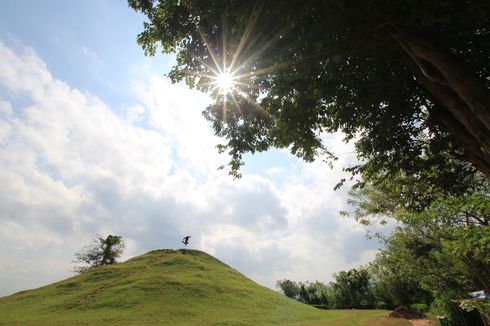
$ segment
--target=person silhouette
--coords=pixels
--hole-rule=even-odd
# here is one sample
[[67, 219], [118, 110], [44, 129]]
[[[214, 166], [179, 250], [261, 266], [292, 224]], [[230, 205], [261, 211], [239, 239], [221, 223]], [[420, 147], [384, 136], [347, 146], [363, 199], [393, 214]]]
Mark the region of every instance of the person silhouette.
[[187, 236], [183, 238], [182, 243], [184, 243], [185, 246], [187, 246], [189, 242], [189, 240], [191, 237], [192, 236]]

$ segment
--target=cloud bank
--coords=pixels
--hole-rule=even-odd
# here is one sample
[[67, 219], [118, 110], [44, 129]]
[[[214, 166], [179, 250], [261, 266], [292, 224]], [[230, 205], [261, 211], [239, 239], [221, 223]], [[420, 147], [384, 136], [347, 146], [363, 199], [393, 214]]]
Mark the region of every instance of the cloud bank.
[[[191, 247], [211, 253], [258, 282], [270, 287], [280, 278], [329, 281], [332, 272], [355, 267], [372, 259], [378, 243], [365, 241], [363, 228], [351, 220], [339, 217], [338, 211], [345, 209], [346, 191], [333, 192], [333, 187], [341, 178], [340, 167], [353, 158], [343, 155], [333, 171], [321, 163], [305, 164], [291, 159], [289, 165], [278, 165], [261, 174], [245, 174], [241, 180], [234, 181], [224, 172], [215, 169], [228, 159], [216, 153], [215, 146], [219, 142], [200, 113], [210, 100], [204, 95], [153, 76], [134, 86], [134, 106], [121, 108], [110, 107], [93, 94], [74, 88], [53, 76], [44, 62], [31, 48], [24, 46], [10, 47], [0, 42], [0, 214], [0, 296], [68, 277], [74, 252], [87, 243], [95, 233], [123, 235], [127, 242], [126, 258], [157, 248], [178, 248], [183, 235], [192, 234]], [[325, 138], [338, 153], [352, 152], [352, 148], [342, 142], [340, 134]]]

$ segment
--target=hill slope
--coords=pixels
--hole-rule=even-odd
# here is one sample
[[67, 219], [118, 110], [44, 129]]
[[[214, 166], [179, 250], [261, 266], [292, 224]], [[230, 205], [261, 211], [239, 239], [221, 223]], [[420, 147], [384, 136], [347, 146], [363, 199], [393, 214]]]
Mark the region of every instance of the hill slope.
[[107, 266], [37, 289], [21, 292], [0, 299], [0, 325], [277, 325], [328, 319], [328, 314], [297, 302], [257, 284], [218, 260], [203, 252], [192, 250], [156, 250], [117, 265]]

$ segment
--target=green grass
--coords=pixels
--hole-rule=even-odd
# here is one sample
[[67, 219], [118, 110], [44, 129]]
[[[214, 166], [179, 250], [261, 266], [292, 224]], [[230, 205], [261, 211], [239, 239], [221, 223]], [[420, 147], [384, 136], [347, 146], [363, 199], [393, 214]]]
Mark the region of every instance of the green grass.
[[[0, 325], [37, 325], [187, 325], [376, 325], [368, 323], [387, 315], [386, 311], [333, 310], [323, 311], [302, 304], [257, 284], [218, 260], [203, 252], [192, 250], [157, 250], [116, 265], [106, 266], [41, 288], [20, 292], [0, 299]], [[394, 323], [389, 325], [406, 325]]]
[[338, 316], [335, 318], [330, 318], [326, 320], [294, 324], [293, 326], [410, 326], [409, 320], [388, 318], [387, 316], [390, 312], [383, 310], [329, 310]]

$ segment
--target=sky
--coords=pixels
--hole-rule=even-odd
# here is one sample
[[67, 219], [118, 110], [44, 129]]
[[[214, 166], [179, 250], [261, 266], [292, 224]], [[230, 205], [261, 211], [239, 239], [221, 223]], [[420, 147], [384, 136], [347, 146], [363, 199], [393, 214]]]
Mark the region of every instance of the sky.
[[206, 251], [257, 282], [273, 289], [276, 281], [287, 278], [298, 281], [330, 281], [334, 272], [355, 268], [372, 260], [380, 244], [375, 240], [366, 240], [366, 228], [350, 218], [340, 216], [339, 211], [347, 210], [348, 186], [336, 191], [332, 189], [345, 175], [341, 169], [354, 161], [353, 146], [342, 141], [342, 134], [322, 135], [328, 148], [341, 155], [332, 170], [320, 160], [307, 164], [291, 155], [287, 150], [275, 150], [247, 157], [242, 179], [236, 180], [217, 168], [230, 158], [218, 153], [215, 146], [224, 141], [216, 137], [201, 113], [211, 101], [210, 97], [180, 84], [171, 84], [165, 76], [174, 63], [174, 56], [161, 54], [148, 59], [136, 42], [136, 35], [142, 31], [143, 15], [133, 12], [123, 0], [53, 0], [0, 0], [0, 186], [0, 296], [40, 286], [72, 276], [74, 254], [96, 235], [118, 234], [126, 240], [126, 249], [122, 260], [159, 248], [180, 248], [182, 236], [191, 235], [190, 248]]

